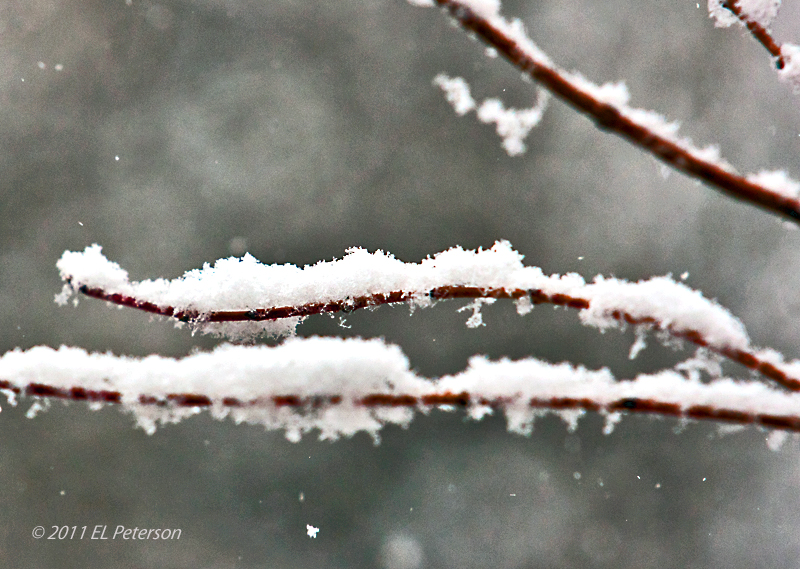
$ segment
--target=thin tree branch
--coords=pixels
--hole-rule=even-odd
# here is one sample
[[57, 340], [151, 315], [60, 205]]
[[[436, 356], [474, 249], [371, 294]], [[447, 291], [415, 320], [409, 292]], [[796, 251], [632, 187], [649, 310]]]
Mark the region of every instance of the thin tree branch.
[[722, 6], [731, 12], [745, 25], [752, 35], [776, 60], [776, 66], [779, 71], [785, 67], [785, 61], [781, 49], [781, 45], [774, 40], [768, 30], [758, 23], [747, 16], [740, 7], [738, 0], [723, 0]]
[[[214, 311], [203, 314], [189, 310], [176, 310], [170, 306], [163, 307], [128, 296], [79, 285], [78, 290], [85, 295], [94, 298], [187, 322], [251, 322], [342, 312], [348, 313], [363, 308], [414, 301], [420, 297], [420, 293], [399, 291], [350, 298], [320, 303], [311, 303], [295, 307], [290, 306], [233, 311]], [[698, 330], [681, 330], [650, 316], [635, 316], [627, 312], [618, 310], [610, 313], [610, 317], [621, 323], [652, 328], [665, 331], [675, 337], [708, 349], [763, 375], [790, 391], [800, 391], [800, 379], [791, 376], [778, 366], [766, 360], [755, 350], [713, 344]], [[528, 298], [533, 305], [546, 304], [584, 310], [591, 308], [591, 299], [565, 294], [548, 294], [541, 290], [501, 289], [485, 289], [477, 287], [451, 285], [432, 289], [425, 295], [434, 300], [465, 298], [521, 299]]]
[[511, 63], [569, 105], [591, 118], [600, 129], [610, 131], [630, 141], [676, 169], [704, 181], [729, 196], [753, 204], [800, 224], [800, 200], [793, 196], [781, 193], [749, 180], [725, 167], [723, 163], [709, 161], [680, 141], [661, 134], [632, 118], [622, 108], [598, 98], [572, 77], [552, 65], [543, 54], [538, 54], [522, 45], [519, 37], [512, 37], [509, 30], [501, 30], [495, 23], [496, 17], [490, 19], [477, 13], [468, 5], [457, 0], [434, 0], [441, 6], [467, 30], [474, 33], [504, 56]]
[[[639, 413], [687, 419], [706, 420], [744, 425], [759, 425], [767, 428], [800, 432], [800, 416], [763, 413], [753, 413], [708, 405], [693, 405], [685, 408], [678, 404], [646, 398], [625, 397], [606, 403], [598, 402], [586, 397], [553, 397], [549, 398], [532, 398], [524, 403], [530, 408], [558, 411], [575, 410], [604, 413]], [[189, 393], [170, 393], [163, 396], [142, 394], [138, 398], [138, 404], [145, 406], [169, 407], [208, 408], [217, 405], [233, 408], [285, 407], [312, 410], [341, 405], [346, 399], [341, 395], [309, 396], [305, 397], [291, 394], [244, 400], [234, 397], [223, 397], [218, 402], [203, 394]], [[454, 393], [446, 391], [424, 395], [372, 393], [356, 398], [353, 403], [357, 406], [369, 408], [407, 408], [423, 410], [432, 407], [445, 406], [463, 408], [478, 406], [499, 410], [517, 403], [517, 397], [500, 397], [490, 398], [474, 396], [467, 392]], [[92, 390], [81, 387], [64, 388], [41, 383], [32, 383], [20, 387], [7, 380], [0, 380], [0, 390], [15, 394], [35, 397], [101, 403], [120, 404], [124, 400], [121, 391]]]

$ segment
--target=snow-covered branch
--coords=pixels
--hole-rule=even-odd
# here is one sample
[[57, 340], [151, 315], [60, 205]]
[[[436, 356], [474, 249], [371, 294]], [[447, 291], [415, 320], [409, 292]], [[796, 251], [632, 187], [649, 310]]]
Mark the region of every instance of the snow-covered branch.
[[432, 408], [465, 408], [470, 417], [477, 420], [498, 410], [505, 414], [510, 432], [530, 434], [535, 418], [547, 412], [558, 412], [572, 430], [586, 411], [605, 413], [607, 434], [624, 413], [635, 412], [691, 419], [704, 419], [737, 424], [757, 424], [770, 428], [800, 432], [800, 394], [779, 391], [759, 383], [718, 379], [706, 384], [672, 370], [641, 376], [632, 381], [617, 381], [607, 369], [592, 371], [564, 363], [555, 365], [534, 359], [490, 361], [482, 357], [473, 357], [465, 371], [432, 381], [414, 373], [401, 349], [378, 340], [325, 338], [293, 339], [277, 347], [224, 345], [208, 353], [198, 353], [178, 360], [154, 355], [140, 359], [88, 353], [78, 348], [15, 350], [0, 357], [0, 387], [15, 405], [17, 395], [39, 397], [29, 413], [34, 414], [51, 398], [120, 404], [135, 415], [138, 425], [152, 434], [158, 423], [167, 425], [207, 409], [217, 419], [231, 418], [238, 423], [262, 424], [268, 429], [284, 430], [288, 439], [298, 441], [304, 433], [317, 429], [321, 439], [334, 439], [364, 431], [376, 438], [379, 430], [386, 424], [408, 425], [415, 411], [427, 412]]
[[[800, 183], [790, 179], [784, 171], [762, 171], [757, 174], [741, 175], [726, 161], [722, 159], [716, 146], [696, 147], [690, 139], [677, 135], [678, 125], [651, 111], [629, 107], [629, 92], [623, 83], [610, 83], [598, 86], [579, 74], [560, 69], [533, 42], [527, 34], [521, 21], [505, 19], [499, 12], [500, 2], [491, 0], [434, 0], [442, 7], [467, 31], [474, 33], [518, 68], [563, 101], [590, 117], [601, 129], [610, 131], [625, 138], [674, 168], [703, 181], [730, 196], [750, 203], [800, 223]], [[783, 67], [782, 73], [787, 73], [791, 64]], [[411, 2], [426, 5], [433, 2]]]
[[540, 91], [538, 101], [533, 107], [526, 109], [505, 109], [501, 100], [495, 98], [487, 99], [479, 106], [470, 95], [468, 84], [461, 78], [452, 78], [440, 73], [434, 80], [434, 84], [438, 85], [445, 93], [446, 98], [453, 106], [457, 114], [463, 115], [470, 111], [475, 110], [479, 120], [485, 123], [494, 123], [498, 134], [503, 140], [503, 147], [511, 157], [525, 153], [526, 148], [523, 141], [533, 127], [540, 122], [549, 99], [548, 91]]
[[715, 21], [716, 27], [728, 27], [736, 23], [748, 29], [753, 37], [772, 55], [781, 80], [793, 84], [796, 90], [800, 90], [800, 46], [788, 43], [780, 44], [772, 36], [770, 32], [770, 25], [777, 15], [782, 0], [709, 0], [708, 4], [709, 14]]
[[[699, 381], [697, 361], [629, 381], [616, 381], [608, 370], [591, 371], [568, 364], [553, 365], [534, 359], [492, 362], [476, 356], [464, 372], [432, 380], [415, 375], [400, 349], [377, 340], [290, 339], [278, 347], [226, 346], [178, 360], [156, 356], [138, 359], [88, 353], [78, 348], [16, 350], [0, 357], [0, 387], [12, 400], [19, 395], [121, 404], [135, 413], [139, 424], [151, 432], [157, 422], [172, 422], [206, 408], [214, 415], [284, 429], [292, 440], [314, 428], [326, 439], [366, 431], [374, 436], [384, 423], [408, 424], [414, 411], [443, 405], [465, 407], [474, 418], [502, 409], [512, 431], [529, 432], [534, 417], [543, 410], [557, 410], [572, 424], [585, 410], [606, 413], [611, 424], [625, 411], [734, 422], [800, 431], [800, 362], [786, 362], [778, 352], [753, 346], [742, 323], [722, 306], [668, 276], [636, 282], [598, 276], [588, 283], [579, 274], [545, 275], [540, 268], [522, 265], [522, 256], [503, 240], [487, 250], [450, 249], [416, 263], [406, 263], [385, 252], [350, 248], [342, 259], [319, 262], [312, 266], [264, 265], [250, 255], [221, 259], [173, 280], [130, 281], [126, 271], [103, 255], [100, 245], [63, 254], [57, 265], [65, 285], [55, 301], [63, 305], [76, 293], [175, 319], [197, 331], [243, 341], [262, 335], [293, 335], [297, 325], [307, 316], [401, 303], [423, 308], [445, 299], [472, 298], [467, 326], [481, 326], [481, 307], [498, 299], [513, 299], [521, 316], [540, 303], [577, 309], [582, 323], [602, 330], [633, 325], [638, 331], [631, 358], [644, 346], [644, 332], [654, 330], [661, 339], [681, 339], [760, 373], [785, 389], [779, 390], [756, 381], [736, 382], [714, 373], [709, 383]], [[781, 171], [739, 176], [714, 147], [699, 148], [677, 134], [678, 127], [653, 112], [629, 107], [627, 88], [621, 83], [597, 86], [580, 75], [559, 69], [528, 37], [521, 22], [505, 20], [499, 13], [499, 3], [489, 0], [436, 0], [466, 29], [473, 32], [552, 93], [592, 118], [600, 127], [619, 134], [673, 166], [735, 196], [800, 222], [800, 185]], [[475, 110], [482, 121], [495, 124], [509, 154], [521, 153], [525, 135], [541, 118], [547, 97], [527, 111], [507, 110], [499, 100], [490, 99], [479, 105], [472, 99], [466, 81], [441, 74], [435, 80], [459, 115]], [[730, 11], [766, 29], [769, 22], [725, 5]]]
[[[442, 298], [515, 299], [518, 313], [525, 315], [538, 303], [576, 308], [583, 323], [603, 330], [629, 324], [644, 329], [655, 329], [712, 351], [761, 373], [789, 390], [800, 390], [800, 362], [786, 362], [779, 353], [753, 347], [741, 322], [721, 306], [669, 277], [657, 277], [635, 283], [598, 276], [589, 284], [579, 274], [546, 275], [537, 267], [523, 266], [522, 256], [503, 240], [490, 249], [473, 251], [455, 248], [437, 254], [418, 263], [405, 263], [382, 251], [372, 253], [360, 248], [349, 249], [343, 258], [300, 268], [294, 265], [264, 265], [251, 256], [224, 258], [172, 280], [130, 282], [126, 271], [103, 255], [100, 245], [89, 246], [82, 252], [65, 252], [57, 265], [66, 284], [55, 300], [63, 305], [74, 292], [190, 323], [198, 331], [241, 340], [263, 333], [275, 335], [291, 334], [302, 318], [315, 314], [349, 311], [402, 301], [423, 308]], [[480, 326], [480, 304], [475, 304], [468, 326]]]

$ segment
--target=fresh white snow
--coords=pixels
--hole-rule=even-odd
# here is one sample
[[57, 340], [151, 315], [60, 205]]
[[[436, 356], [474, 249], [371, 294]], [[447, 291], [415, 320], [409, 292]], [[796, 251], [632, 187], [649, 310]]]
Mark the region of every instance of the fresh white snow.
[[769, 189], [778, 194], [791, 199], [797, 199], [800, 195], [800, 183], [789, 178], [786, 172], [782, 170], [776, 171], [762, 171], [757, 174], [751, 174], [747, 176], [748, 180]]
[[[240, 322], [232, 329], [223, 324], [203, 322], [202, 315], [213, 311], [236, 310], [297, 306], [400, 291], [411, 295], [416, 305], [425, 306], [431, 304], [428, 294], [434, 288], [446, 286], [469, 286], [487, 290], [538, 291], [547, 295], [565, 295], [589, 301], [589, 308], [581, 311], [581, 322], [602, 329], [621, 326], [619, 314], [624, 313], [637, 320], [652, 319], [655, 327], [677, 333], [696, 331], [714, 348], [749, 349], [749, 340], [741, 322], [722, 307], [684, 284], [665, 276], [634, 283], [619, 279], [597, 277], [589, 285], [578, 274], [546, 275], [537, 267], [523, 266], [522, 257], [507, 241], [498, 241], [489, 249], [467, 250], [455, 247], [416, 263], [406, 263], [383, 251], [370, 252], [360, 248], [350, 248], [342, 259], [321, 262], [301, 268], [291, 264], [264, 265], [250, 255], [221, 259], [173, 280], [162, 279], [131, 282], [122, 268], [105, 258], [99, 245], [88, 246], [83, 252], [65, 252], [57, 264], [63, 279], [68, 282], [55, 300], [63, 305], [81, 285], [130, 296], [160, 306], [171, 306], [178, 310], [197, 310], [201, 316], [196, 325], [201, 331], [228, 335], [235, 339], [265, 331], [273, 333], [292, 333], [298, 318], [280, 328], [281, 322]], [[472, 304], [473, 316], [467, 321], [470, 326], [480, 326], [480, 307], [490, 301], [481, 300]], [[523, 298], [516, 306], [522, 315], [530, 310]]]
[[[757, 23], [769, 32], [771, 24], [777, 16], [782, 0], [737, 0], [737, 4], [747, 19]], [[783, 60], [783, 67], [777, 70], [781, 81], [791, 84], [796, 92], [800, 92], [800, 46], [790, 43], [782, 43], [780, 47], [780, 53]], [[746, 27], [746, 23], [737, 17], [730, 11], [724, 8], [722, 0], [708, 0], [708, 8], [710, 17], [715, 20], [715, 27], [728, 27], [734, 24]]]
[[[746, 17], [759, 24], [766, 29], [768, 29], [778, 13], [781, 4], [781, 0], [736, 0], [738, 6]], [[730, 11], [723, 7], [723, 0], [708, 0], [708, 7], [709, 15], [715, 22], [715, 27], [728, 27], [737, 23], [743, 26], [746, 25]]]
[[800, 46], [788, 43], [783, 43], [781, 47], [781, 54], [784, 60], [784, 67], [778, 71], [779, 77], [782, 81], [792, 84], [796, 92], [800, 92]]
[[[717, 145], [696, 146], [690, 138], [678, 134], [679, 123], [669, 121], [662, 115], [651, 110], [635, 108], [628, 105], [630, 95], [623, 81], [610, 82], [599, 86], [577, 72], [571, 72], [558, 68], [550, 59], [529, 37], [522, 22], [518, 19], [508, 20], [500, 15], [500, 2], [496, 0], [458, 0], [460, 4], [486, 19], [490, 25], [514, 41], [519, 49], [539, 66], [549, 69], [564, 79], [575, 88], [591, 97], [616, 109], [622, 116], [677, 146], [692, 157], [732, 174], [737, 173], [734, 167], [720, 155]], [[547, 100], [540, 97], [536, 106], [527, 111], [505, 110], [498, 100], [487, 100], [483, 105], [489, 105], [480, 120], [495, 122], [505, 149], [512, 157], [526, 151], [522, 141], [532, 126], [539, 122]], [[451, 79], [440, 73], [433, 82], [445, 90], [447, 99], [451, 103], [458, 114], [462, 115], [478, 107], [469, 93], [468, 85], [461, 78]], [[739, 4], [748, 16], [767, 28], [776, 15], [780, 4], [780, 0], [739, 0]], [[790, 44], [784, 44], [781, 51], [787, 65], [779, 72], [781, 80], [792, 83], [796, 89], [800, 89], [800, 47]], [[708, 0], [710, 16], [715, 19], [716, 25], [725, 27], [737, 22], [741, 23], [737, 17], [721, 6], [721, 0]], [[783, 187], [792, 187], [799, 183], [787, 177]], [[775, 191], [773, 187], [762, 186], [768, 191]], [[761, 175], [750, 175], [747, 179], [756, 178]], [[430, 5], [412, 1], [416, 5]]]
[[[419, 398], [448, 392], [470, 396], [469, 416], [478, 419], [499, 409], [505, 414], [510, 432], [529, 433], [537, 416], [556, 411], [572, 430], [586, 410], [577, 407], [554, 411], [530, 402], [569, 398], [590, 401], [607, 415], [605, 432], [610, 432], [621, 415], [607, 405], [628, 398], [648, 399], [685, 409], [698, 405], [750, 414], [800, 415], [800, 393], [778, 390], [757, 382], [739, 382], [722, 378], [717, 360], [705, 350], [671, 370], [640, 376], [631, 381], [617, 381], [607, 369], [593, 371], [566, 363], [552, 364], [535, 359], [490, 361], [476, 355], [463, 372], [432, 380], [416, 375], [400, 348], [377, 339], [291, 338], [277, 347], [230, 345], [176, 359], [156, 355], [140, 358], [88, 353], [81, 348], [39, 346], [26, 351], [17, 349], [0, 356], [0, 379], [23, 393], [32, 383], [66, 391], [74, 389], [117, 392], [122, 406], [135, 415], [138, 425], [152, 433], [158, 424], [178, 422], [207, 408], [213, 416], [284, 431], [292, 442], [313, 430], [324, 440], [365, 432], [376, 438], [384, 424], [409, 425], [415, 410], [428, 411]], [[428, 292], [438, 287], [465, 286], [523, 296], [515, 301], [520, 314], [530, 313], [535, 299], [559, 296], [579, 301], [581, 322], [602, 330], [631, 322], [638, 327], [632, 354], [644, 347], [643, 330], [653, 327], [679, 336], [684, 333], [698, 334], [712, 351], [743, 350], [795, 377], [800, 375], [800, 362], [786, 362], [778, 352], [752, 348], [742, 323], [714, 301], [667, 276], [636, 282], [598, 276], [589, 284], [579, 274], [545, 275], [539, 268], [522, 265], [523, 256], [502, 240], [490, 249], [466, 250], [456, 247], [414, 263], [406, 263], [385, 252], [350, 248], [343, 258], [307, 266], [261, 264], [252, 256], [224, 258], [172, 280], [130, 281], [126, 271], [103, 255], [101, 247], [95, 244], [80, 252], [65, 252], [57, 264], [66, 285], [55, 300], [64, 305], [82, 286], [125, 295], [160, 306], [197, 310], [202, 315], [212, 311], [297, 306], [400, 291], [409, 294], [413, 305], [432, 305]], [[369, 395], [407, 396], [417, 401], [411, 406], [364, 406], [360, 400]], [[473, 312], [466, 325], [481, 326], [480, 309], [496, 299], [479, 297], [461, 309]], [[168, 403], [170, 395], [192, 394], [208, 398], [210, 405], [184, 406]], [[273, 397], [311, 398], [316, 403], [304, 407], [277, 405]], [[259, 329], [264, 323], [243, 322], [236, 334]], [[45, 406], [47, 399], [36, 399], [30, 411], [33, 415]], [[706, 384], [699, 380], [701, 371], [716, 379]], [[161, 405], [147, 404], [142, 397], [162, 401]], [[6, 392], [12, 404], [17, 394], [11, 389]]]
[[549, 98], [549, 94], [541, 89], [537, 102], [533, 107], [525, 109], [506, 109], [502, 101], [496, 98], [486, 99], [479, 107], [471, 95], [469, 86], [464, 79], [459, 77], [451, 78], [444, 74], [440, 74], [435, 77], [433, 82], [444, 91], [446, 100], [452, 105], [457, 115], [462, 116], [471, 111], [475, 110], [480, 121], [486, 124], [495, 124], [497, 133], [503, 141], [502, 145], [510, 156], [517, 156], [523, 154], [527, 148], [523, 142], [529, 133], [541, 120]]
[[[634, 381], [617, 381], [607, 369], [591, 370], [565, 363], [553, 364], [534, 359], [490, 361], [484, 357], [473, 357], [463, 372], [432, 380], [416, 375], [400, 348], [377, 340], [326, 338], [290, 339], [276, 347], [223, 345], [210, 352], [198, 353], [178, 359], [153, 355], [143, 358], [88, 353], [80, 348], [36, 347], [26, 351], [15, 350], [0, 356], [0, 378], [23, 390], [32, 382], [65, 389], [77, 388], [120, 392], [122, 406], [134, 415], [139, 426], [152, 434], [158, 424], [173, 423], [204, 410], [200, 407], [142, 405], [140, 396], [164, 398], [169, 394], [202, 394], [211, 400], [210, 412], [217, 420], [229, 417], [238, 423], [259, 424], [270, 430], [283, 430], [290, 441], [296, 441], [309, 431], [318, 431], [320, 439], [335, 439], [364, 431], [377, 440], [379, 430], [386, 424], [408, 425], [415, 410], [427, 412], [428, 407], [421, 404], [410, 407], [367, 407], [358, 403], [363, 396], [379, 394], [419, 397], [435, 393], [467, 393], [473, 399], [468, 414], [476, 420], [495, 411], [479, 399], [496, 400], [511, 432], [530, 434], [535, 418], [550, 411], [529, 406], [531, 399], [569, 398], [590, 400], [601, 407], [624, 398], [650, 399], [685, 409], [694, 406], [708, 406], [747, 413], [797, 416], [800, 412], [800, 394], [773, 389], [761, 383], [718, 379], [706, 384], [674, 369], [637, 377]], [[275, 405], [273, 396], [320, 397], [319, 405], [303, 408]], [[556, 411], [572, 429], [585, 411], [579, 409]], [[608, 413], [607, 433], [619, 419], [618, 412]], [[235, 398], [246, 405], [233, 408], [222, 403], [225, 398]], [[326, 396], [340, 396], [340, 401], [332, 404]]]

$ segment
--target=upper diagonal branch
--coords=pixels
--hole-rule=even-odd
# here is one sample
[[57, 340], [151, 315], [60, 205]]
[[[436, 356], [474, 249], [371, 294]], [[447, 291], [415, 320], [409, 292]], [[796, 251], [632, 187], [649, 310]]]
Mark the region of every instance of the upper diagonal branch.
[[[299, 306], [290, 306], [234, 311], [212, 311], [203, 315], [193, 310], [176, 310], [170, 306], [162, 307], [127, 296], [87, 287], [83, 285], [77, 289], [87, 296], [152, 313], [175, 318], [184, 322], [253, 322], [340, 312], [351, 312], [357, 309], [411, 301], [419, 297], [417, 293], [397, 291], [319, 303], [310, 303]], [[671, 324], [665, 325], [651, 316], [634, 316], [627, 312], [614, 310], [608, 316], [621, 323], [646, 326], [666, 331], [676, 338], [687, 340], [696, 345], [707, 348], [750, 369], [758, 372], [790, 390], [800, 391], [800, 380], [790, 376], [778, 365], [766, 359], [756, 351], [709, 343], [699, 331], [677, 329]], [[431, 299], [482, 298], [529, 299], [532, 304], [550, 304], [556, 306], [563, 306], [584, 310], [591, 307], [588, 299], [562, 294], [549, 295], [538, 289], [524, 290], [483, 289], [475, 287], [451, 285], [432, 289], [426, 293]]]
[[800, 432], [800, 394], [781, 392], [758, 383], [719, 379], [704, 385], [672, 370], [638, 377], [631, 381], [617, 381], [607, 369], [593, 371], [567, 364], [551, 364], [534, 359], [492, 361], [475, 356], [463, 372], [433, 380], [415, 375], [400, 349], [377, 340], [314, 338], [290, 340], [279, 346], [226, 346], [180, 359], [152, 356], [140, 359], [88, 353], [78, 348], [15, 350], [0, 356], [0, 388], [15, 405], [18, 394], [42, 398], [120, 404], [135, 415], [140, 426], [153, 433], [157, 423], [172, 423], [206, 409], [216, 418], [232, 417], [234, 421], [261, 424], [270, 429], [283, 429], [290, 440], [298, 440], [302, 434], [318, 428], [321, 438], [333, 439], [363, 431], [374, 435], [388, 423], [407, 425], [416, 412], [440, 406], [465, 408], [474, 420], [498, 410], [505, 414], [510, 431], [527, 434], [543, 410], [559, 413], [572, 429], [585, 411], [607, 414], [606, 432], [610, 432], [621, 413], [641, 413], [751, 425]]
[[[99, 246], [88, 247], [83, 253], [65, 252], [58, 264], [61, 274], [68, 284], [58, 299], [61, 303], [74, 291], [116, 304], [186, 321], [205, 332], [237, 336], [267, 332], [278, 333], [292, 330], [298, 319], [315, 314], [343, 312], [401, 302], [424, 307], [436, 300], [457, 298], [517, 300], [517, 310], [523, 315], [538, 303], [579, 309], [582, 323], [603, 329], [628, 324], [658, 330], [705, 348], [758, 372], [790, 390], [800, 391], [800, 364], [785, 362], [778, 353], [753, 347], [741, 322], [716, 303], [669, 277], [658, 277], [636, 283], [599, 277], [589, 284], [576, 274], [546, 276], [539, 268], [522, 266], [521, 257], [507, 242], [498, 242], [489, 250], [468, 251], [458, 248], [443, 252], [418, 263], [404, 263], [382, 252], [369, 253], [361, 249], [351, 249], [343, 259], [300, 268], [290, 265], [262, 265], [252, 257], [223, 259], [173, 281], [129, 282], [126, 272], [103, 256]], [[280, 329], [270, 328], [280, 319], [291, 321]]]
[[627, 107], [627, 92], [617, 86], [598, 87], [584, 78], [557, 68], [528, 38], [518, 21], [509, 22], [497, 14], [495, 4], [452, 0], [435, 0], [467, 30], [474, 33], [500, 53], [515, 66], [538, 82], [560, 99], [588, 116], [601, 128], [621, 136], [673, 167], [705, 182], [724, 193], [800, 223], [799, 185], [783, 176], [778, 177], [773, 184], [764, 175], [746, 177], [738, 174], [729, 164], [719, 158], [716, 148], [697, 149], [688, 139], [675, 137], [675, 126], [667, 124], [663, 118], [651, 112]]
[[722, 0], [721, 5], [726, 9], [733, 13], [747, 28], [755, 39], [774, 57], [777, 69], [783, 69], [786, 63], [782, 54], [781, 45], [775, 41], [766, 27], [754, 19], [743, 10], [738, 0]]
[[709, 0], [709, 12], [717, 27], [726, 27], [736, 23], [747, 28], [753, 37], [772, 55], [781, 81], [793, 84], [796, 93], [800, 92], [800, 46], [789, 43], [780, 44], [772, 36], [770, 32], [770, 24], [777, 15], [781, 0], [756, 1], [730, 0]]

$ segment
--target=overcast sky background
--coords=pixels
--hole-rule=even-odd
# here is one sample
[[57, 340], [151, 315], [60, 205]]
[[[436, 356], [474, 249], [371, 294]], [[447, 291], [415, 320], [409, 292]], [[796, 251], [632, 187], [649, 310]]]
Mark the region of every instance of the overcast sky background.
[[[61, 286], [55, 264], [62, 252], [97, 243], [135, 279], [174, 277], [218, 258], [247, 251], [266, 263], [306, 264], [341, 256], [351, 245], [388, 251], [408, 262], [454, 246], [487, 247], [502, 238], [547, 272], [613, 275], [630, 279], [688, 272], [687, 284], [718, 300], [743, 320], [755, 344], [800, 355], [797, 272], [800, 261], [800, 231], [675, 172], [665, 176], [658, 162], [553, 99], [522, 157], [507, 157], [492, 127], [454, 113], [432, 80], [439, 72], [466, 78], [476, 99], [501, 96], [507, 106], [530, 107], [538, 91], [503, 60], [484, 57], [484, 48], [435, 10], [418, 8], [398, 0], [93, 2], [31, 0], [0, 5], [0, 349], [70, 345], [128, 355], [183, 355], [218, 344], [144, 315], [86, 299], [76, 308], [52, 302]], [[800, 445], [792, 438], [777, 453], [766, 448], [764, 431], [749, 429], [723, 436], [717, 426], [629, 416], [607, 437], [600, 417], [588, 416], [571, 435], [557, 417], [542, 418], [529, 438], [508, 434], [501, 417], [468, 423], [463, 414], [438, 412], [414, 420], [408, 430], [387, 428], [378, 447], [365, 434], [346, 441], [290, 443], [280, 434], [200, 416], [146, 435], [119, 409], [56, 404], [33, 420], [25, 418], [30, 399], [15, 408], [0, 401], [0, 556], [20, 567], [318, 567], [411, 569], [415, 567], [787, 567], [800, 556]], [[561, 67], [578, 71], [597, 83], [625, 79], [636, 105], [676, 119], [700, 147], [711, 142], [742, 172], [784, 168], [800, 179], [800, 97], [779, 82], [765, 51], [741, 31], [715, 29], [703, 5], [684, 1], [504, 2], [504, 14], [523, 19], [531, 36]], [[580, 327], [576, 312], [540, 307], [520, 318], [511, 302], [484, 308], [485, 327], [469, 330], [455, 300], [410, 315], [407, 307], [386, 307], [340, 318], [311, 317], [297, 329], [300, 335], [380, 336], [402, 347], [416, 371], [431, 376], [461, 371], [473, 354], [537, 358], [610, 368], [619, 378], [659, 369], [692, 355], [658, 347], [656, 340], [633, 363], [626, 358], [634, 333], [600, 333]], [[180, 542], [50, 541], [31, 538], [32, 527], [102, 525], [183, 529]], [[778, 40], [799, 42], [800, 7], [789, 2], [773, 27]], [[306, 523], [321, 528], [316, 540], [305, 535]], [[729, 365], [733, 376], [748, 378], [748, 373]]]

